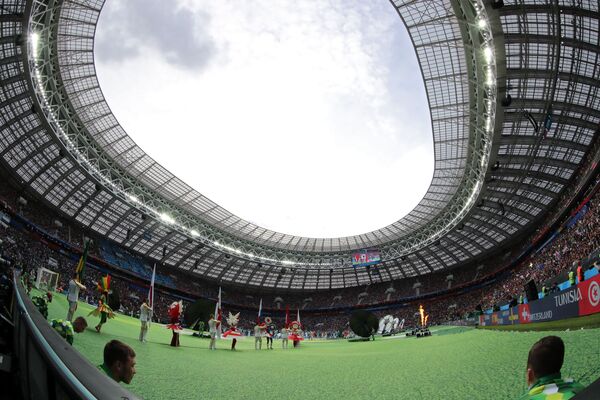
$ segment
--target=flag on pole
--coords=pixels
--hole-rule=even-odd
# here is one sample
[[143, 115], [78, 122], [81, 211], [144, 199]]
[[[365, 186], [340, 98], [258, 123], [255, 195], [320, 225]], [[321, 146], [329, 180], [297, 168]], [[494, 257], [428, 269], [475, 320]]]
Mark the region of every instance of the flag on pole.
[[297, 322], [301, 325], [300, 315], [299, 311], [299, 307], [297, 313]]
[[285, 328], [288, 328], [289, 326], [289, 305], [286, 305], [286, 311], [285, 324]]
[[111, 276], [107, 274], [106, 276], [102, 277], [98, 283], [98, 290], [101, 292], [109, 292], [110, 290], [110, 288]]
[[221, 287], [219, 287], [218, 297], [216, 302], [214, 316], [219, 323], [217, 327], [218, 336], [220, 337], [221, 329], [222, 312], [221, 311]]
[[156, 264], [155, 262], [153, 269], [149, 291], [148, 298], [149, 306], [151, 309], [149, 312], [149, 317], [148, 325], [150, 325], [152, 320], [153, 315], [154, 299], [154, 288], [155, 280]]
[[260, 322], [260, 320], [262, 309], [262, 297], [260, 300], [258, 313], [257, 318], [257, 324], [261, 323]]
[[87, 256], [88, 254], [89, 244], [90, 240], [87, 240], [86, 242], [85, 240], [83, 252], [81, 257], [76, 268], [77, 280], [77, 281], [81, 282], [83, 278], [83, 274], [86, 263]]

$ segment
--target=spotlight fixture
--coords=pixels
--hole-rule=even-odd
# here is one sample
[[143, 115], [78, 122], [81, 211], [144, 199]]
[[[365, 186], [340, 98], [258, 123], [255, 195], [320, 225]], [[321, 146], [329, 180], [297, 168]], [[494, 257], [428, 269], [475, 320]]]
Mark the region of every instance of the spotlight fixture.
[[504, 107], [508, 107], [511, 105], [512, 101], [512, 97], [507, 93], [505, 97], [501, 100], [501, 105]]
[[499, 161], [496, 161], [494, 165], [491, 168], [492, 171], [495, 171], [499, 169], [500, 168], [500, 164]]
[[499, 9], [503, 7], [504, 5], [504, 1], [502, 0], [491, 0], [491, 5], [492, 9]]

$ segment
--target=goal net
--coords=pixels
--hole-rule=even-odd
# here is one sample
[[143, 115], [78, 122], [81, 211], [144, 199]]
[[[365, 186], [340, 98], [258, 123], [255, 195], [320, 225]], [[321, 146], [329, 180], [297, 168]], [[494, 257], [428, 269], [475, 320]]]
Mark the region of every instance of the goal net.
[[42, 267], [38, 269], [37, 276], [35, 284], [35, 287], [40, 290], [51, 291], [55, 291], [58, 283], [59, 274], [58, 273]]

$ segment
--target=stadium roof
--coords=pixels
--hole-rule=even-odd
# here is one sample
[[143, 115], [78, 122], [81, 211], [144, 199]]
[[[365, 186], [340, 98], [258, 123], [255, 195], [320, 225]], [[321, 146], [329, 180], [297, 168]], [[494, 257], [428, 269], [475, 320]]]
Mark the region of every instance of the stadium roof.
[[[435, 157], [434, 177], [426, 196], [410, 214], [393, 224], [365, 234], [339, 238], [307, 238], [270, 231], [235, 216], [191, 188], [145, 154], [122, 129], [104, 99], [95, 72], [93, 50], [95, 29], [104, 0], [28, 1], [4, 1], [0, 11], [1, 112], [0, 156], [5, 167], [61, 214], [122, 245], [167, 264], [220, 282], [286, 290], [305, 290], [339, 288], [414, 276], [462, 265], [483, 254], [508, 245], [516, 235], [532, 229], [556, 203], [591, 149], [600, 118], [598, 91], [599, 21], [597, 1], [508, 1], [418, 0], [392, 1], [413, 42], [425, 83], [431, 115]], [[376, 277], [349, 264], [353, 249], [380, 248], [383, 260]]]

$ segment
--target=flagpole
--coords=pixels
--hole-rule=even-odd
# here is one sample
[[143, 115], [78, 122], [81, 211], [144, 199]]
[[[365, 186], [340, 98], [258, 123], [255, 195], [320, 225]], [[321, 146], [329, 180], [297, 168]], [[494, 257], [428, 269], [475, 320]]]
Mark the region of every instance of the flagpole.
[[[217, 301], [215, 307], [214, 317], [217, 321], [221, 322], [222, 318], [221, 311], [221, 287], [219, 287], [219, 289]], [[222, 327], [220, 322], [218, 325], [217, 334], [217, 335], [220, 339]]]
[[286, 330], [289, 326], [289, 305], [286, 304], [286, 311], [285, 326]]
[[149, 311], [150, 321], [148, 321], [148, 326], [150, 326], [152, 320], [154, 308], [154, 287], [155, 281], [156, 263], [154, 263], [153, 272], [152, 274], [150, 286], [148, 298], [149, 304], [150, 302], [149, 307], [152, 309]]
[[262, 309], [262, 297], [260, 300], [258, 313], [257, 320], [257, 324], [261, 323], [260, 322], [261, 313]]

